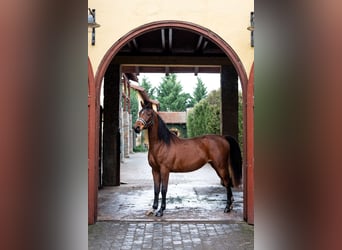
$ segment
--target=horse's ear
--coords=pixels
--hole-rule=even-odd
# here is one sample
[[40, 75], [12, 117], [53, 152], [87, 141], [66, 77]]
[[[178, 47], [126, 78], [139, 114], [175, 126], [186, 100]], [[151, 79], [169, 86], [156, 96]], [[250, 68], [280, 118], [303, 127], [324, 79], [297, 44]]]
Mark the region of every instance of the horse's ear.
[[152, 103], [148, 101], [145, 100], [144, 102], [142, 101], [140, 102], [143, 109], [150, 108], [148, 109], [152, 109]]
[[145, 102], [145, 108], [153, 109], [152, 108], [152, 103], [150, 102]]

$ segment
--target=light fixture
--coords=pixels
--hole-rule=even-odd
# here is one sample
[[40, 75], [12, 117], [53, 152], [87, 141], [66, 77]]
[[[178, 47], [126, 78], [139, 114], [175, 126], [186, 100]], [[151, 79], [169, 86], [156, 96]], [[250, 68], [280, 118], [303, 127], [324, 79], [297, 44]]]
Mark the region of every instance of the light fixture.
[[254, 47], [254, 28], [255, 30], [254, 21], [254, 12], [251, 12], [250, 15], [250, 26], [247, 28], [250, 32], [251, 30], [251, 47]]
[[101, 27], [100, 26], [100, 24], [96, 23], [95, 18], [95, 9], [92, 9], [88, 8], [89, 11], [88, 16], [88, 28], [92, 28], [92, 45], [95, 45], [95, 28]]

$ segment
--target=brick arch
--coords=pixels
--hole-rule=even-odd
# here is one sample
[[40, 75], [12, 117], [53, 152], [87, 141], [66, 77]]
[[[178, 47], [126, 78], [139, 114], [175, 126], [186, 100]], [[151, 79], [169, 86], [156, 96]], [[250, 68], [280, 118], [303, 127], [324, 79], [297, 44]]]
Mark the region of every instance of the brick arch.
[[[130, 31], [111, 46], [102, 59], [98, 67], [94, 81], [95, 90], [95, 94], [94, 98], [91, 98], [91, 103], [94, 107], [95, 115], [94, 113], [95, 120], [91, 120], [92, 124], [89, 128], [89, 144], [93, 143], [95, 148], [98, 148], [98, 140], [97, 136], [99, 133], [96, 121], [99, 119], [99, 107], [100, 93], [102, 82], [102, 80], [109, 65], [115, 56], [126, 43], [139, 36], [147, 32], [166, 27], [183, 29], [201, 34], [206, 37], [218, 46], [225, 53], [232, 63], [240, 79], [243, 93], [244, 107], [244, 121], [247, 121], [248, 112], [247, 111], [248, 107], [247, 106], [250, 102], [247, 95], [248, 89], [248, 78], [244, 67], [239, 57], [231, 47], [219, 36], [210, 30], [199, 25], [188, 22], [172, 20], [166, 20], [162, 21], [157, 21], [142, 25]], [[254, 158], [254, 152], [250, 151], [247, 142], [249, 142], [248, 125], [244, 127], [244, 142], [245, 148], [244, 152], [250, 152], [251, 155], [248, 159]], [[92, 173], [96, 174], [96, 172], [98, 161], [94, 161], [94, 166], [89, 165], [89, 168], [93, 168]], [[98, 153], [96, 150], [91, 152], [95, 155], [90, 158], [98, 159]], [[245, 161], [244, 163], [245, 169], [248, 164], [253, 164], [253, 162], [247, 163], [246, 161], [247, 157], [244, 157]], [[95, 200], [95, 204], [89, 205], [96, 209], [97, 205], [97, 200]], [[92, 189], [97, 189], [97, 185], [89, 188]], [[246, 213], [244, 218], [248, 220]], [[96, 219], [96, 211], [95, 213], [95, 221]]]

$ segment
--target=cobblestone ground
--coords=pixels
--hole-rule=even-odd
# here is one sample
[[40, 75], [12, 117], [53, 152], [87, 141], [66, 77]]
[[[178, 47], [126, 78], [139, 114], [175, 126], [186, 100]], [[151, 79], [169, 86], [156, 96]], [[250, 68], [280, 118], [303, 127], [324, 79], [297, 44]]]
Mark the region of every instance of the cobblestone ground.
[[102, 221], [88, 227], [88, 249], [100, 250], [117, 249], [132, 249], [136, 250], [141, 249], [204, 249], [218, 250], [225, 249], [231, 250], [242, 249], [254, 249], [254, 244], [253, 239], [254, 227], [243, 223], [233, 223], [227, 224], [223, 223], [195, 222], [188, 223], [168, 222], [144, 222]]
[[171, 174], [167, 198], [167, 207], [162, 218], [146, 215], [147, 211], [151, 209], [153, 198], [153, 183], [150, 166], [148, 165], [146, 153], [137, 153], [130, 156], [121, 167], [120, 173], [121, 185], [117, 187], [105, 187], [99, 191], [98, 208], [98, 221], [93, 225], [88, 226], [88, 243], [89, 249], [99, 250], [120, 249], [132, 249], [136, 250], [143, 249], [188, 249], [233, 250], [254, 249], [254, 227], [247, 224], [243, 221], [243, 194], [242, 190], [233, 189], [234, 197], [234, 210], [227, 214], [223, 212], [225, 206], [226, 196], [225, 188], [220, 185], [220, 181], [215, 172], [210, 166], [205, 166], [195, 172]]

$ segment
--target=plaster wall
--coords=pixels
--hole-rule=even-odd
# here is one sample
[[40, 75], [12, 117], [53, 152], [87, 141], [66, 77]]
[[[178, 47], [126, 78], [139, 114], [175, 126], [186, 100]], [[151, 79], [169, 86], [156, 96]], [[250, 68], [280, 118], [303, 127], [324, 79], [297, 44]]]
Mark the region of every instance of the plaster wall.
[[228, 43], [237, 54], [241, 60], [247, 73], [249, 72], [254, 59], [254, 48], [250, 47], [250, 33], [247, 29], [250, 24], [250, 12], [254, 10], [254, 0], [248, 0], [244, 1], [230, 0], [173, 0], [171, 5], [169, 1], [159, 0], [131, 0], [127, 1], [119, 0], [88, 0], [88, 7], [92, 9], [96, 9], [96, 22], [102, 26], [96, 29], [96, 41], [95, 46], [91, 45], [91, 29], [88, 29], [88, 54], [95, 72], [97, 72], [97, 69], [103, 57], [113, 44], [123, 36], [132, 30], [142, 25], [152, 22], [164, 20], [175, 20], [189, 22], [199, 25], [208, 29], [215, 33]]

